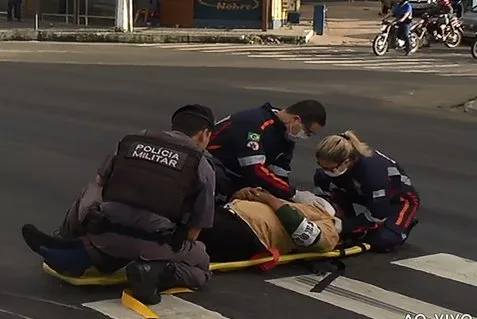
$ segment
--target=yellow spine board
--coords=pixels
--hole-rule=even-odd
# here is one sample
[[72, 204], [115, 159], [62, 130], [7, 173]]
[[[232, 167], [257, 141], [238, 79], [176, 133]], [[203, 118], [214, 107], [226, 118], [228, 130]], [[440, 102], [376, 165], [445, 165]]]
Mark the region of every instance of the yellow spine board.
[[[93, 268], [89, 269], [83, 277], [71, 277], [58, 273], [54, 270], [44, 263], [43, 270], [49, 274], [73, 285], [110, 285], [123, 284], [127, 282], [126, 274], [123, 269], [111, 275], [105, 276]], [[331, 252], [323, 253], [304, 253], [280, 256], [278, 264], [284, 264], [299, 260], [311, 260], [335, 258], [339, 258], [359, 254], [367, 251], [371, 248], [369, 244], [363, 244], [363, 247], [357, 246], [348, 248], [343, 251], [336, 250]], [[129, 288], [122, 291], [121, 301], [122, 305], [134, 312], [147, 319], [160, 319], [159, 315], [153, 311], [146, 305], [142, 303], [133, 297]], [[268, 262], [273, 261], [273, 256], [252, 260], [221, 263], [211, 263], [210, 268], [211, 271], [231, 271], [244, 268], [256, 266]], [[160, 293], [162, 294], [175, 295], [173, 294], [193, 292], [194, 291], [187, 288], [173, 288]]]
[[[111, 275], [105, 275], [93, 268], [89, 269], [82, 277], [73, 277], [61, 274], [50, 268], [47, 264], [43, 263], [43, 269], [46, 273], [70, 284], [79, 286], [92, 285], [103, 285], [101, 286], [123, 284], [127, 282], [125, 271], [122, 269]], [[358, 246], [351, 247], [344, 250], [344, 253], [337, 250], [325, 253], [305, 253], [286, 255], [280, 256], [278, 264], [284, 264], [299, 260], [316, 260], [334, 258], [339, 258], [359, 254], [370, 249], [370, 244], [364, 244], [362, 248]], [[272, 256], [253, 260], [239, 261], [235, 262], [215, 263], [210, 263], [210, 271], [231, 271], [260, 265], [274, 260]]]
[[[340, 251], [336, 250], [330, 252], [324, 253], [305, 253], [286, 255], [280, 256], [278, 264], [283, 264], [292, 262], [298, 260], [314, 260], [332, 258], [337, 258], [344, 257], [358, 254], [366, 251], [370, 249], [370, 245], [364, 244], [365, 249], [358, 246], [351, 247], [346, 249], [344, 255]], [[268, 262], [273, 261], [273, 256], [258, 259], [242, 261], [221, 263], [211, 263], [210, 268], [211, 271], [217, 270], [221, 271], [225, 271], [235, 269], [245, 268], [259, 265]]]

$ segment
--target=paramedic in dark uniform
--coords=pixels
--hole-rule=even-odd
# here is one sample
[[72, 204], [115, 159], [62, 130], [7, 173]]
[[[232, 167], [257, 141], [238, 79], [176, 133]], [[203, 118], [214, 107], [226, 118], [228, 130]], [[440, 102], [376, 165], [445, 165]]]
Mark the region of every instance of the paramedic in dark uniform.
[[[244, 187], [261, 187], [277, 197], [301, 203], [311, 204], [315, 197], [313, 193], [306, 191], [298, 191], [289, 183], [290, 166], [296, 142], [314, 135], [326, 124], [326, 112], [321, 103], [313, 100], [306, 100], [294, 104], [282, 110], [274, 108], [268, 103], [256, 108], [245, 110], [231, 115], [216, 123], [208, 149], [218, 163], [216, 170], [218, 181], [217, 193], [226, 201], [232, 194]], [[224, 189], [224, 185], [229, 186]]]
[[[210, 139], [214, 121], [212, 110], [200, 105], [188, 105], [176, 111], [172, 117], [172, 131], [152, 132], [148, 131], [127, 135], [120, 141], [113, 156], [109, 156], [97, 173], [95, 184], [102, 189], [100, 202], [83, 209], [70, 211], [60, 237], [51, 237], [41, 232], [32, 225], [24, 225], [22, 232], [25, 240], [32, 250], [40, 254], [48, 265], [60, 272], [69, 272], [79, 276], [89, 267], [94, 266], [104, 272], [107, 263], [115, 263], [116, 269], [109, 269], [109, 273], [127, 265], [126, 272], [135, 298], [152, 305], [161, 301], [157, 291], [177, 287], [199, 288], [210, 279], [209, 259], [203, 243], [197, 240], [201, 229], [212, 227], [214, 214], [215, 172], [203, 153]], [[92, 198], [80, 198], [93, 203]]]
[[362, 241], [370, 244], [375, 251], [388, 251], [400, 245], [406, 241], [411, 230], [417, 222], [415, 216], [420, 207], [420, 198], [406, 173], [400, 165], [390, 158], [360, 141], [351, 130], [337, 135], [328, 136], [321, 141], [316, 152], [316, 158], [320, 167], [316, 172], [314, 178], [317, 195], [329, 196], [332, 202], [338, 205], [339, 210], [343, 212], [341, 230], [341, 235], [345, 237], [361, 237]]

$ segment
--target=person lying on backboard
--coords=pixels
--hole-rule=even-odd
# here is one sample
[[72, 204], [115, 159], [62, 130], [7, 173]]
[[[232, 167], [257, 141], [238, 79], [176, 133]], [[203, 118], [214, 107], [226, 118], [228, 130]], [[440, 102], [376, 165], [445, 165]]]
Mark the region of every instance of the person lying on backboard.
[[243, 188], [234, 194], [229, 203], [216, 209], [214, 225], [211, 229], [203, 230], [198, 239], [205, 243], [207, 251], [213, 262], [226, 262], [242, 260], [247, 260], [267, 252], [274, 250], [281, 255], [304, 252], [328, 252], [334, 250], [340, 239], [340, 220], [335, 214], [335, 209], [326, 201], [318, 197], [321, 203], [320, 207], [312, 205], [293, 203], [276, 197], [261, 188]]

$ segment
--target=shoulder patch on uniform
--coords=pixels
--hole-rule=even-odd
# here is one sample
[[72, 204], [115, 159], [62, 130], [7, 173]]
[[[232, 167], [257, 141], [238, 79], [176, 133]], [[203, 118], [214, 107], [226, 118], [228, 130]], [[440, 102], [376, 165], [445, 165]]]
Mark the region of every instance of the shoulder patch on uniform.
[[259, 150], [260, 146], [257, 142], [253, 141], [249, 141], [247, 144], [247, 147], [250, 148], [255, 151]]
[[252, 132], [248, 132], [248, 136], [247, 140], [250, 141], [252, 141], [259, 142], [261, 138], [261, 135], [257, 133]]
[[126, 155], [126, 158], [144, 160], [151, 162], [155, 164], [163, 165], [176, 170], [182, 171], [188, 157], [188, 154], [164, 147], [147, 143], [136, 143], [131, 144]]

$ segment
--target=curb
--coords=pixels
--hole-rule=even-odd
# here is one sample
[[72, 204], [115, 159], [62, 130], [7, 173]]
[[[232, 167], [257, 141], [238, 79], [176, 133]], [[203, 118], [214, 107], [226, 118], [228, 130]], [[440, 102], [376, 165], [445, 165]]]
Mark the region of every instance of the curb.
[[456, 104], [444, 105], [438, 105], [437, 108], [442, 109], [457, 109], [462, 111], [465, 113], [477, 114], [477, 96], [468, 99]]
[[227, 32], [212, 32], [202, 31], [193, 33], [180, 31], [170, 31], [140, 32], [126, 33], [114, 31], [99, 31], [91, 30], [79, 31], [41, 30], [37, 31], [25, 29], [13, 29], [11, 30], [0, 30], [0, 41], [30, 41], [65, 42], [85, 42], [132, 43], [237, 43], [266, 42], [270, 38], [275, 39], [284, 44], [303, 44], [308, 43], [313, 35], [313, 31], [308, 31], [301, 35], [287, 35], [271, 34], [260, 32], [253, 33]]
[[304, 38], [305, 43], [309, 43], [312, 38], [314, 37], [315, 33], [313, 30], [311, 30], [307, 32], [305, 36], [305, 40]]

